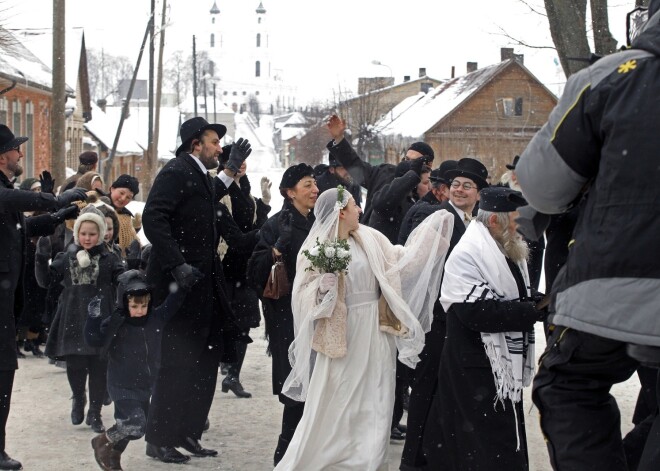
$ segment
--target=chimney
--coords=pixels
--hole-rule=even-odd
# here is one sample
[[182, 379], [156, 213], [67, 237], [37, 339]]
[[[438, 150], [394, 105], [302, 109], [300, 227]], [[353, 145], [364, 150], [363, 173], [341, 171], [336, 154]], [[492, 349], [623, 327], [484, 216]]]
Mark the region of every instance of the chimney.
[[455, 66], [452, 66], [451, 69], [451, 77], [452, 79], [455, 78]]
[[107, 100], [102, 98], [97, 100], [97, 104], [102, 111], [105, 112], [106, 112]]
[[501, 48], [501, 60], [502, 62], [510, 59], [514, 59], [514, 49], [512, 48]]
[[524, 54], [513, 54], [514, 58], [519, 64], [524, 65]]
[[426, 75], [426, 68], [419, 67], [419, 78], [425, 77]]
[[403, 79], [404, 84], [405, 82], [409, 82], [411, 78], [411, 76], [409, 75], [405, 75]]
[[475, 71], [478, 70], [478, 63], [476, 62], [467, 62], [467, 73], [470, 73]]

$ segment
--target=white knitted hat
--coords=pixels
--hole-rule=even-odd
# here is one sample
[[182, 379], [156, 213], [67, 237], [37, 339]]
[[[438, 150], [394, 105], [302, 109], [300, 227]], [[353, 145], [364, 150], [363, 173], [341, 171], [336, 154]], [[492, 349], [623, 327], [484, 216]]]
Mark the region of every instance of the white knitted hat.
[[104, 241], [104, 237], [107, 229], [104, 215], [93, 205], [91, 203], [81, 210], [79, 216], [75, 221], [73, 230], [74, 242], [76, 245], [80, 245], [78, 235], [81, 223], [87, 221], [95, 223], [99, 229], [99, 240], [97, 245], [101, 245]]

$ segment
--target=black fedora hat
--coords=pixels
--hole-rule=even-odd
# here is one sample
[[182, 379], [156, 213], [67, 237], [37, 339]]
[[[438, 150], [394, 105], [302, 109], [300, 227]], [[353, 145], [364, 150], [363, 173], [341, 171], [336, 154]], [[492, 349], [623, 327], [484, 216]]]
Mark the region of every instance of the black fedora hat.
[[512, 163], [511, 164], [507, 164], [505, 165], [507, 169], [511, 170], [515, 170], [517, 164], [520, 158], [519, 154], [518, 156], [517, 154], [514, 158]]
[[210, 129], [216, 131], [219, 138], [222, 138], [225, 134], [227, 130], [225, 126], [221, 124], [209, 124], [203, 117], [194, 117], [181, 124], [180, 131], [181, 140], [182, 144], [176, 149], [176, 155], [178, 155], [190, 142], [193, 138], [202, 132]]
[[457, 168], [457, 161], [453, 160], [446, 160], [441, 163], [439, 167], [431, 171], [430, 178], [431, 182], [435, 184], [439, 183], [449, 185], [451, 179], [447, 177], [447, 171], [453, 170]]
[[479, 160], [467, 157], [459, 160], [455, 169], [448, 170], [445, 174], [447, 178], [452, 179], [452, 180], [457, 177], [463, 177], [471, 179], [476, 184], [480, 190], [489, 186], [488, 181], [487, 183], [488, 172], [486, 168]]
[[28, 137], [16, 137], [8, 127], [4, 124], [0, 124], [0, 153], [4, 153], [14, 148], [16, 148], [28, 140]]

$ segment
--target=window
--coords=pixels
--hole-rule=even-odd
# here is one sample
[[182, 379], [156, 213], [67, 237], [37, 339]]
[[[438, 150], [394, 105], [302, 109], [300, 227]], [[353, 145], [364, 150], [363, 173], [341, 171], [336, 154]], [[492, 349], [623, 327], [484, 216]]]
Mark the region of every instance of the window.
[[223, 96], [227, 96], [228, 94], [228, 92], [227, 91], [223, 91]]
[[256, 61], [255, 66], [255, 77], [259, 77], [261, 76], [261, 72], [260, 61]]
[[259, 33], [257, 33], [256, 38], [256, 46], [257, 48], [261, 47], [261, 34]]
[[25, 106], [26, 113], [25, 132], [25, 136], [29, 138], [25, 145], [25, 156], [26, 164], [25, 164], [27, 175], [30, 178], [34, 172], [33, 164], [34, 166], [34, 107], [33, 103], [28, 101]]
[[8, 103], [6, 98], [0, 98], [0, 124], [7, 124], [8, 116]]
[[261, 17], [258, 17], [258, 24], [261, 24]]
[[210, 38], [210, 46], [211, 48], [215, 47], [215, 37], [214, 33], [211, 33]]
[[235, 90], [232, 94], [233, 96], [237, 96], [237, 92]]
[[245, 92], [244, 90], [242, 93], [243, 96], [246, 96], [247, 94], [246, 90]]
[[519, 97], [515, 99], [514, 114], [516, 116], [522, 116], [523, 114], [523, 97]]
[[259, 96], [259, 91], [255, 91], [255, 95], [258, 96]]
[[18, 100], [14, 100], [12, 108], [13, 114], [12, 126], [12, 130], [15, 135], [22, 135], [21, 116], [21, 105]]
[[212, 20], [212, 24], [215, 24], [215, 17], [213, 17]]
[[426, 94], [427, 93], [429, 92], [432, 87], [433, 89], [433, 84], [430, 82], [424, 82], [420, 84], [420, 91]]

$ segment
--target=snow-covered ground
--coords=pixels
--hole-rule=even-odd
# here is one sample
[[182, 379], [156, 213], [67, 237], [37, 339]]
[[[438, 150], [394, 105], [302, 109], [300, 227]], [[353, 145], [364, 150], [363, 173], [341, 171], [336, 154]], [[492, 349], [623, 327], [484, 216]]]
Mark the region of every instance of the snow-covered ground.
[[[79, 471], [96, 469], [90, 442], [94, 434], [87, 425], [72, 426], [70, 420], [71, 395], [64, 370], [48, 364], [47, 360], [31, 356], [19, 361], [7, 430], [7, 453], [23, 462], [25, 470]], [[271, 360], [265, 355], [266, 343], [263, 337], [263, 326], [250, 333], [255, 342], [249, 345], [241, 379], [245, 388], [253, 394], [252, 399], [237, 399], [232, 393], [222, 394], [219, 382], [210, 415], [211, 429], [203, 435], [203, 445], [221, 451], [218, 458], [192, 458], [187, 467], [193, 469], [236, 471], [260, 471], [272, 469], [272, 457], [281, 425], [281, 405], [271, 393]], [[550, 471], [545, 444], [538, 427], [538, 412], [532, 408], [528, 390], [524, 398], [531, 471]], [[146, 457], [144, 439], [129, 445], [122, 458], [125, 470], [172, 470], [174, 465], [167, 465]], [[612, 392], [618, 400], [622, 415], [622, 430], [625, 434], [631, 427], [631, 418], [639, 387], [636, 376], [627, 382], [615, 387]], [[390, 446], [390, 471], [397, 470], [403, 446], [401, 442], [392, 442]], [[107, 427], [113, 424], [113, 405], [103, 408], [103, 419]], [[537, 346], [537, 354], [543, 350], [542, 339]], [[544, 338], [539, 329], [537, 338]]]

